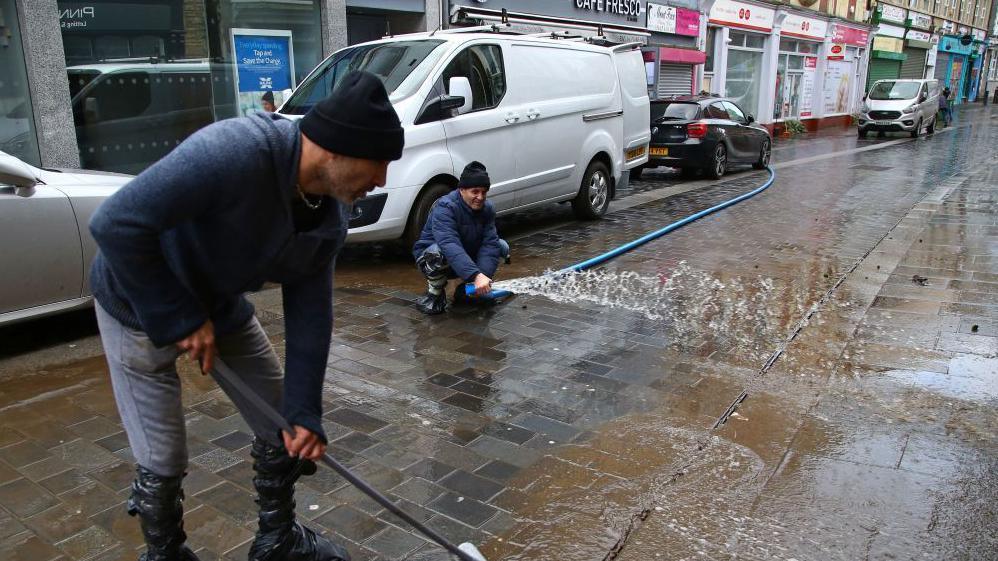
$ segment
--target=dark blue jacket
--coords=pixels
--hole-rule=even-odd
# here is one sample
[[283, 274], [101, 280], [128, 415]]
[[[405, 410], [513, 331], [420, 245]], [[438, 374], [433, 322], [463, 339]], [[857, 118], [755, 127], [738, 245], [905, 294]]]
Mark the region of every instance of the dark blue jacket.
[[493, 279], [501, 257], [501, 249], [495, 223], [496, 214], [492, 202], [486, 201], [482, 211], [474, 211], [462, 200], [459, 189], [441, 197], [431, 213], [413, 250], [414, 257], [418, 258], [428, 247], [435, 243], [439, 246], [448, 263], [457, 276], [466, 281], [473, 281], [479, 272]]
[[321, 395], [333, 323], [332, 290], [334, 259], [345, 239], [349, 209], [325, 196], [315, 228], [297, 233], [292, 216], [301, 146], [298, 124], [272, 114], [257, 114], [249, 117], [225, 120], [201, 129], [105, 201], [93, 216], [89, 227], [100, 249], [90, 272], [94, 297], [107, 312], [128, 327], [144, 332], [156, 346], [169, 346], [189, 335], [210, 318], [219, 336], [241, 329], [255, 313], [243, 293], [258, 290], [266, 281], [282, 283], [287, 348], [283, 406], [286, 419], [323, 436]]

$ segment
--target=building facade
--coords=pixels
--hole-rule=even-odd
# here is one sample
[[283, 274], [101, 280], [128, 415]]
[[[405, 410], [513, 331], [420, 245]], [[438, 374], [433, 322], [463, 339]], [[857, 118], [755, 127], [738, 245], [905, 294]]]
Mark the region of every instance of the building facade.
[[0, 79], [0, 149], [33, 164], [51, 167], [74, 167], [136, 173], [163, 156], [194, 131], [214, 121], [280, 105], [293, 88], [329, 54], [341, 47], [395, 33], [421, 31], [441, 25], [438, 0], [95, 0], [87, 2], [56, 0], [0, 0], [0, 75], [10, 79]]

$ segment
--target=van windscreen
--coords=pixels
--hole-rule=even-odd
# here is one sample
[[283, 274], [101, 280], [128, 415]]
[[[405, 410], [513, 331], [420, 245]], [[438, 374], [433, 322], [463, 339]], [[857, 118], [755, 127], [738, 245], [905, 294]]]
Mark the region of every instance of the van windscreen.
[[399, 86], [431, 52], [445, 42], [441, 40], [412, 40], [370, 44], [347, 48], [324, 61], [299, 88], [295, 90], [290, 99], [281, 107], [281, 113], [301, 115], [307, 113], [310, 108], [330, 94], [345, 75], [354, 70], [363, 70], [373, 73], [381, 79], [385, 86], [387, 92], [390, 96]]
[[921, 86], [921, 82], [905, 82], [883, 81], [875, 84], [869, 94], [869, 98], [875, 100], [904, 100], [913, 99], [917, 96]]

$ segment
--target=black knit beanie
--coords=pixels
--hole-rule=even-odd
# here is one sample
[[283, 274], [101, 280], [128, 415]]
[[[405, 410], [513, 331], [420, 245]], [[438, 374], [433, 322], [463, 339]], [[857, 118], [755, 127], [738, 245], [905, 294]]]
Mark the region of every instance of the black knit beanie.
[[330, 96], [316, 104], [301, 120], [300, 129], [305, 136], [324, 149], [334, 153], [357, 158], [385, 161], [397, 160], [401, 158], [404, 142], [404, 133], [397, 115], [389, 100], [382, 82], [373, 74], [362, 71], [352, 71], [344, 77]]
[[490, 187], [490, 179], [485, 167], [483, 164], [477, 161], [472, 161], [464, 168], [459, 181], [458, 188], [484, 187], [487, 191]]

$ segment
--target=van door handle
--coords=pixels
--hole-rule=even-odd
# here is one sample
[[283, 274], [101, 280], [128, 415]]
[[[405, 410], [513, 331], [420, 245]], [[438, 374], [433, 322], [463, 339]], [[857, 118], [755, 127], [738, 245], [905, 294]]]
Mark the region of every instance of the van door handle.
[[529, 120], [533, 120], [537, 119], [540, 115], [540, 113], [534, 109], [530, 109], [526, 114], [526, 116]]
[[506, 114], [505, 120], [506, 122], [511, 124], [519, 121], [521, 117], [516, 113], [510, 112]]

